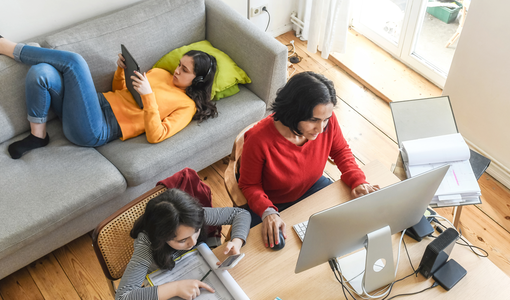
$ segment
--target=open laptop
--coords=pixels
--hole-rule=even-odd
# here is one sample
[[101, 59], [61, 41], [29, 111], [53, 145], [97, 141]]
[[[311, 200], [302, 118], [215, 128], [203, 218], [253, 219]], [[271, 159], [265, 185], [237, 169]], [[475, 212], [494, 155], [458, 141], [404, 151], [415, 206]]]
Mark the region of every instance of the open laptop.
[[134, 71], [140, 72], [139, 66], [133, 57], [129, 52], [125, 46], [121, 43], [121, 48], [122, 54], [125, 59], [124, 63], [125, 63], [126, 67], [124, 70], [125, 79], [126, 85], [139, 107], [143, 109], [143, 103], [140, 94], [134, 89], [133, 84], [133, 80], [130, 76], [134, 75]]

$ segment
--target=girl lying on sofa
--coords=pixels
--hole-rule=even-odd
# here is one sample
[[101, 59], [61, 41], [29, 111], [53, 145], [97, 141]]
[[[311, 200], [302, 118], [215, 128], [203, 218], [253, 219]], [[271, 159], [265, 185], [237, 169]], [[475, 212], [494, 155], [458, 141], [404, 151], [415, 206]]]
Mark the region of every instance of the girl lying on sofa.
[[31, 66], [26, 77], [26, 102], [31, 131], [30, 135], [24, 139], [11, 144], [8, 149], [12, 159], [17, 159], [30, 150], [46, 146], [49, 142], [49, 136], [46, 130], [47, 114], [51, 106], [62, 121], [64, 135], [74, 144], [87, 147], [98, 147], [118, 138], [124, 140], [135, 137], [145, 132], [149, 143], [158, 143], [172, 136], [184, 128], [193, 120], [202, 121], [217, 115], [216, 105], [211, 101], [211, 89], [216, 71], [216, 58], [204, 52], [191, 50], [184, 55], [173, 75], [166, 70], [155, 68], [143, 74], [137, 72], [132, 76], [134, 89], [141, 95], [143, 106], [142, 110], [127, 89], [124, 76], [124, 58], [120, 53], [117, 62], [118, 67], [114, 76], [111, 92], [103, 93], [96, 92], [90, 71], [86, 62], [80, 55], [72, 52], [29, 46], [21, 43], [16, 44], [0, 36], [0, 53]]

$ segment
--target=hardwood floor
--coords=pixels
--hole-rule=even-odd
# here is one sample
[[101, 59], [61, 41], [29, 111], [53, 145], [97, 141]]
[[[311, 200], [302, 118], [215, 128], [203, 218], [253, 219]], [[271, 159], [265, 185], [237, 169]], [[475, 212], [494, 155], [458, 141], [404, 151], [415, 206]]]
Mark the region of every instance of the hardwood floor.
[[[334, 81], [339, 101], [335, 110], [344, 134], [350, 145], [359, 164], [365, 164], [373, 160], [379, 160], [389, 168], [395, 163], [398, 153], [390, 108], [386, 101], [372, 92], [331, 61], [322, 59], [319, 54], [307, 53], [305, 44], [290, 33], [286, 33], [276, 39], [287, 45], [291, 40], [295, 40], [296, 50], [302, 61], [294, 66], [295, 72], [312, 71], [323, 74]], [[112, 299], [108, 286], [91, 245], [90, 235], [84, 235], [5, 278], [0, 281], [0, 300], [21, 299]], [[510, 202], [510, 191], [485, 173], [479, 181], [482, 192], [482, 205], [465, 207], [462, 212], [461, 223], [462, 234], [472, 243], [489, 251], [489, 259], [510, 276]], [[201, 179], [211, 187], [214, 206], [226, 206], [231, 204], [223, 184], [223, 176], [226, 164], [221, 160], [199, 172]], [[328, 164], [324, 173], [338, 181], [341, 175], [334, 165]], [[441, 214], [451, 219], [451, 208], [437, 210]], [[414, 94], [408, 96], [399, 91], [399, 97], [416, 98]], [[378, 50], [368, 43], [371, 52]], [[387, 95], [397, 94], [389, 91]], [[433, 86], [426, 89], [433, 90]]]

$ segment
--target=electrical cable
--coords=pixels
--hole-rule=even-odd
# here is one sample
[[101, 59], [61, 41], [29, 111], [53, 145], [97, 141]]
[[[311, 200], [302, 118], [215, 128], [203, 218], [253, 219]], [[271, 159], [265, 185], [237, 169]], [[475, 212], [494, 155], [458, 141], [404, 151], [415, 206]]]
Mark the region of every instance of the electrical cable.
[[[294, 40], [292, 40], [291, 39], [290, 44], [286, 44], [286, 45], [288, 49], [288, 53], [293, 52], [290, 54], [288, 54], [288, 57], [290, 57], [295, 54], [295, 49]], [[290, 49], [289, 50], [289, 45], [292, 48]]]
[[[338, 270], [336, 263], [336, 259], [331, 259], [328, 261], [330, 266], [334, 274], [336, 279], [340, 282], [345, 299], [349, 300], [348, 299], [346, 293], [345, 294], [346, 287], [344, 284], [343, 279], [341, 273], [339, 273], [340, 277], [340, 279], [339, 279], [335, 270], [335, 268], [337, 272]], [[347, 291], [351, 297], [355, 300], [354, 296], [351, 293], [347, 288]]]
[[[461, 245], [459, 246], [469, 247], [472, 252], [476, 255], [480, 257], [485, 258], [489, 256], [488, 252], [484, 249], [480, 247], [473, 245], [469, 244], [469, 242], [464, 239], [460, 231], [459, 234], [459, 239], [464, 243], [461, 243], [457, 241], [456, 244]], [[437, 215], [430, 219], [441, 227], [440, 227], [436, 227], [436, 229], [439, 233], [443, 233], [442, 227], [446, 229], [447, 227], [437, 220], [435, 217], [439, 217], [445, 219], [444, 217]], [[482, 253], [480, 253], [474, 250], [476, 249]], [[437, 238], [436, 236], [432, 236], [430, 237]]]
[[417, 271], [414, 267], [411, 260], [406, 244], [405, 240], [403, 240], [403, 242], [406, 252], [408, 259], [410, 263], [411, 267], [417, 276], [418, 271], [417, 273]]
[[[290, 44], [286, 44], [286, 45], [288, 49], [288, 60], [293, 64], [295, 64], [301, 62], [302, 58], [303, 57], [299, 56], [295, 50], [295, 47], [293, 39], [292, 41], [291, 39]], [[290, 47], [292, 48], [289, 48]]]
[[433, 285], [420, 291], [412, 293], [400, 294], [399, 294], [387, 299], [388, 300], [395, 299], [393, 298], [404, 296], [409, 296], [418, 294], [426, 291], [433, 288], [437, 287], [439, 284], [436, 282], [434, 282]]
[[[386, 291], [382, 290], [378, 292], [378, 294], [371, 295], [365, 290], [364, 277], [363, 278], [362, 285], [362, 289], [364, 293], [368, 298], [372, 299], [376, 299], [387, 296], [390, 292], [393, 285], [393, 284], [398, 281], [395, 281], [385, 287], [387, 289]], [[396, 277], [400, 260], [401, 252], [402, 245], [404, 236], [407, 229], [404, 229], [401, 234], [401, 235], [398, 248], [397, 261], [395, 269], [395, 273], [394, 276]]]
[[[345, 288], [353, 298], [351, 291], [356, 292], [344, 283], [349, 282], [343, 280], [342, 273], [341, 269], [336, 259], [331, 259], [327, 262], [329, 262], [330, 266], [334, 273], [337, 280], [342, 285], [342, 289], [346, 298]], [[393, 284], [410, 276], [415, 274], [415, 272], [399, 280], [393, 282], [381, 290], [372, 295], [366, 292], [364, 288], [364, 277], [362, 281], [362, 286], [364, 295], [358, 295], [364, 299], [374, 299], [383, 297], [387, 297], [390, 291]], [[399, 245], [399, 250], [397, 256], [397, 263], [395, 271], [395, 276], [396, 276], [400, 259], [400, 252], [403, 240], [405, 233], [405, 229], [401, 235]], [[359, 274], [353, 278], [348, 281], [350, 281], [364, 273], [364, 271]], [[340, 278], [340, 280], [337, 275], [337, 271]]]
[[[415, 295], [421, 293], [438, 286], [439, 285], [436, 281], [429, 287], [417, 292], [402, 294], [398, 294], [388, 298], [395, 283], [399, 282], [406, 279], [411, 276], [418, 274], [419, 270], [414, 268], [404, 239], [405, 229], [400, 238], [398, 253], [397, 263], [395, 271], [395, 277], [397, 272], [400, 259], [400, 252], [402, 243], [403, 243], [408, 259], [413, 270], [413, 273], [394, 281], [380, 291], [373, 295], [368, 294], [364, 288], [364, 278], [363, 276], [362, 287], [364, 294], [359, 296], [365, 299], [374, 299], [384, 297], [380, 300], [390, 300], [398, 297]], [[341, 284], [345, 299], [348, 299], [345, 289], [353, 299], [355, 299], [351, 292], [351, 291], [355, 291], [345, 284], [349, 281], [343, 281], [342, 273], [340, 268], [336, 259], [331, 259], [328, 261], [337, 281]], [[479, 247], [469, 244], [462, 236], [461, 232], [459, 232], [459, 239], [463, 241], [466, 244], [456, 243], [462, 246], [470, 247], [472, 252], [481, 257], [487, 257], [488, 255], [487, 251]], [[455, 229], [452, 223], [444, 217], [439, 215], [429, 216], [428, 221], [433, 221], [442, 227], [436, 226], [436, 230], [441, 233], [444, 231], [441, 227], [446, 229], [447, 227], [437, 220], [435, 216], [445, 220]], [[477, 249], [486, 254], [484, 255], [476, 252], [474, 249]], [[428, 237], [436, 238], [438, 237], [431, 235]], [[355, 277], [356, 278], [365, 272], [362, 272]], [[385, 292], [384, 289], [388, 289]], [[355, 278], [348, 280], [350, 281]], [[369, 298], [364, 297], [365, 295]]]
[[270, 14], [266, 7], [265, 6], [261, 9], [264, 11], [268, 14], [268, 21], [265, 31], [266, 33], [269, 26], [271, 17], [270, 18]]
[[398, 282], [402, 281], [408, 278], [409, 277], [414, 275], [418, 273], [416, 271], [412, 273], [408, 275], [407, 275], [404, 277], [395, 281], [390, 284], [389, 291], [385, 298], [381, 299], [384, 300], [386, 300], [389, 296], [389, 295], [391, 292], [393, 285]]

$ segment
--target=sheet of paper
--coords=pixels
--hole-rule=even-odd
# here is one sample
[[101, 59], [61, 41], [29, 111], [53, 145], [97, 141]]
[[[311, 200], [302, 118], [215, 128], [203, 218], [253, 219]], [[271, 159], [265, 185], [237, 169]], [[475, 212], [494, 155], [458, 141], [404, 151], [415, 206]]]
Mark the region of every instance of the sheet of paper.
[[[217, 276], [223, 284], [230, 292], [233, 297], [237, 300], [249, 300], [248, 296], [245, 293], [227, 270], [218, 270], [213, 268], [213, 271]], [[217, 262], [219, 261], [215, 255], [211, 250], [206, 244], [200, 244], [197, 248], [200, 252], [209, 265], [215, 267]]]
[[[480, 188], [476, 179], [474, 176], [471, 166], [468, 160], [463, 161], [451, 162], [448, 164], [451, 166], [440, 185], [435, 195], [472, 194], [480, 195]], [[411, 165], [408, 167], [409, 175], [412, 177], [443, 165], [446, 163], [434, 163], [436, 164], [415, 165]]]
[[463, 198], [461, 202], [453, 201], [438, 201], [437, 199], [433, 199], [430, 204], [431, 207], [435, 207], [454, 206], [462, 205], [475, 204], [480, 204], [481, 202], [480, 197], [476, 196], [472, 197], [463, 197]]
[[[150, 274], [151, 281], [155, 286], [163, 284], [167, 282], [190, 279], [195, 279], [200, 280], [210, 269], [210, 267], [201, 255], [199, 251], [195, 250], [190, 252], [177, 261], [175, 267], [171, 270], [164, 270], [166, 271], [159, 270]], [[219, 279], [215, 272], [211, 272], [203, 281], [212, 287], [216, 291], [213, 293], [201, 288], [201, 295], [195, 299], [204, 300], [236, 300], [229, 292]], [[182, 299], [178, 297], [174, 297], [175, 300]]]
[[402, 142], [402, 152], [404, 160], [410, 165], [418, 165], [436, 163], [442, 163], [446, 162], [468, 160], [470, 157], [470, 151], [461, 134], [457, 133], [455, 134], [445, 135], [427, 138], [412, 140]]

